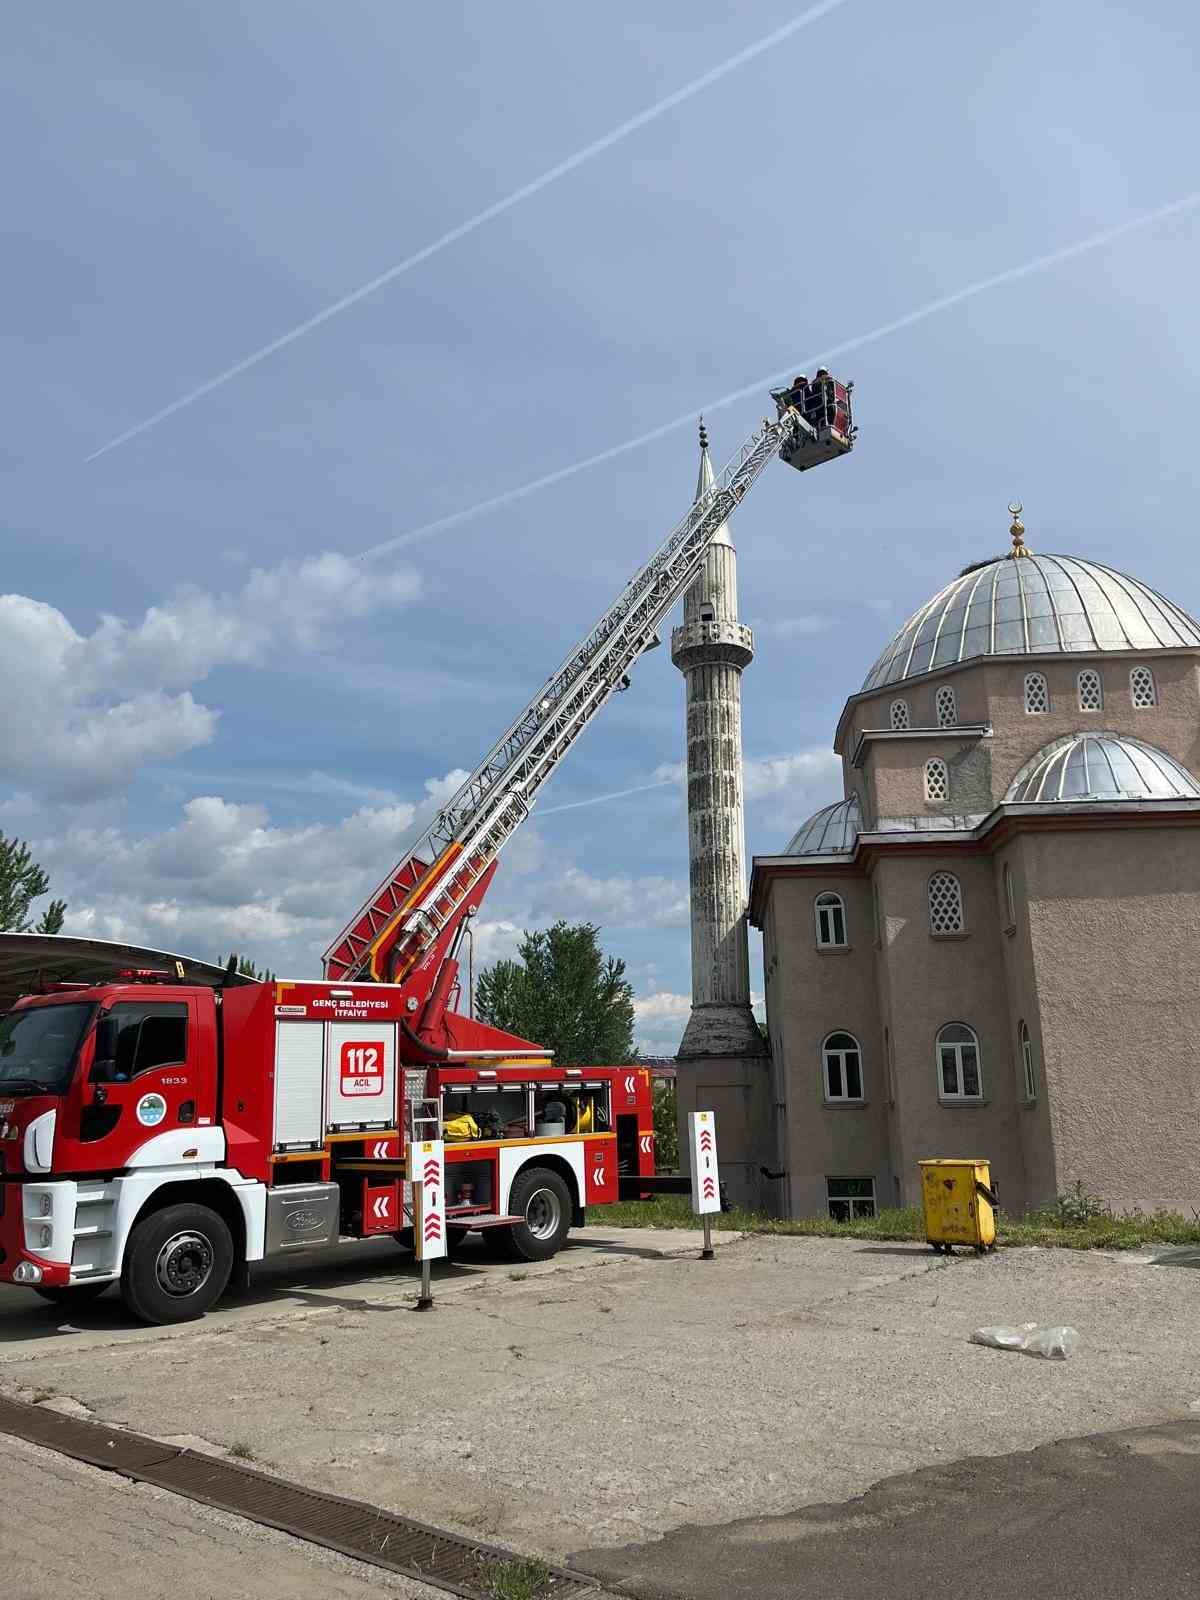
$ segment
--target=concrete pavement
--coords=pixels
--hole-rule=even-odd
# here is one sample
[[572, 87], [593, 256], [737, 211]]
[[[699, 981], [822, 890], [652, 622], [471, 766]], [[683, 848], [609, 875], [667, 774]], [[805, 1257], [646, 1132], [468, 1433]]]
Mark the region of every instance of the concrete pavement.
[[[179, 1442], [243, 1447], [279, 1474], [553, 1560], [641, 1544], [693, 1527], [724, 1527], [850, 1500], [883, 1481], [979, 1455], [1003, 1457], [1067, 1438], [1196, 1418], [1200, 1389], [1195, 1333], [1200, 1305], [1200, 1272], [1126, 1256], [1030, 1250], [944, 1260], [916, 1246], [786, 1238], [722, 1239], [713, 1264], [696, 1260], [697, 1236], [588, 1230], [580, 1243], [541, 1267], [499, 1266], [475, 1255], [439, 1270], [437, 1310], [412, 1315], [413, 1272], [389, 1243], [263, 1277], [252, 1296], [183, 1329], [153, 1330], [131, 1324], [114, 1297], [80, 1312], [76, 1323], [14, 1294], [0, 1297], [0, 1386], [25, 1398], [56, 1392], [105, 1420]], [[1045, 1363], [968, 1344], [974, 1326], [1032, 1320], [1077, 1326], [1081, 1352], [1066, 1363]]]

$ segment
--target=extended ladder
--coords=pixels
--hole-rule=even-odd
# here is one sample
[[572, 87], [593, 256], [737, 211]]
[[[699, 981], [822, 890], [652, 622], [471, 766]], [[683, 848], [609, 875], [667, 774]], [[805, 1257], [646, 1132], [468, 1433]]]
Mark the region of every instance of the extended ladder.
[[529, 812], [545, 782], [611, 694], [628, 686], [627, 673], [641, 654], [658, 643], [656, 628], [699, 572], [711, 540], [770, 461], [783, 449], [790, 458], [810, 452], [814, 463], [851, 449], [852, 438], [829, 440], [794, 409], [786, 409], [777, 421], [768, 421], [746, 441], [705, 494], [689, 510], [590, 632], [574, 648], [324, 954], [325, 974], [330, 980], [401, 981], [485, 893], [500, 852]]

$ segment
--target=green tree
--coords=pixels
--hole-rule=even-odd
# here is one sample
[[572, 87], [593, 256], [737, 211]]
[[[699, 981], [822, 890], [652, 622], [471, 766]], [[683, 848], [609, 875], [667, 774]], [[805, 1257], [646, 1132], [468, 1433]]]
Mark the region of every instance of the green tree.
[[35, 925], [29, 918], [31, 904], [49, 891], [49, 878], [43, 868], [33, 860], [27, 844], [15, 838], [10, 840], [0, 833], [0, 931], [57, 934], [62, 930], [66, 908], [65, 900], [54, 900], [46, 907]]
[[476, 983], [476, 1013], [482, 1020], [554, 1050], [556, 1064], [584, 1066], [626, 1062], [633, 1056], [633, 996], [622, 959], [605, 956], [598, 943], [599, 928], [589, 923], [570, 925], [562, 920], [546, 930], [525, 931], [517, 960], [499, 960], [481, 972]]
[[235, 971], [240, 975], [257, 981], [268, 982], [274, 982], [276, 977], [274, 972], [266, 968], [258, 969], [250, 958], [231, 953], [220, 965], [227, 966], [231, 961], [235, 963]]
[[655, 1136], [655, 1164], [658, 1172], [673, 1172], [679, 1169], [679, 1145], [678, 1100], [676, 1084], [670, 1080], [655, 1078], [652, 1083], [653, 1113]]

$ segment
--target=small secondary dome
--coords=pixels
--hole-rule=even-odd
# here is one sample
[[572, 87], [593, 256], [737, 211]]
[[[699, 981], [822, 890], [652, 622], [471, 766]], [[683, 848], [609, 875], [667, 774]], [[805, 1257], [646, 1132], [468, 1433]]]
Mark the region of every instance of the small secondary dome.
[[909, 619], [879, 657], [864, 681], [862, 693], [962, 661], [992, 655], [1200, 647], [1200, 624], [1160, 594], [1135, 579], [1100, 564], [1068, 556], [1031, 553], [1019, 544], [1013, 553], [966, 572], [934, 596]]
[[1095, 800], [1200, 799], [1200, 785], [1184, 767], [1168, 754], [1128, 736], [1100, 733], [1080, 733], [1061, 739], [1042, 749], [1018, 776], [1004, 798], [1011, 803], [1082, 802]]
[[788, 844], [784, 853], [799, 855], [848, 853], [852, 851], [863, 824], [861, 804], [858, 795], [854, 793], [844, 800], [825, 807], [806, 821]]

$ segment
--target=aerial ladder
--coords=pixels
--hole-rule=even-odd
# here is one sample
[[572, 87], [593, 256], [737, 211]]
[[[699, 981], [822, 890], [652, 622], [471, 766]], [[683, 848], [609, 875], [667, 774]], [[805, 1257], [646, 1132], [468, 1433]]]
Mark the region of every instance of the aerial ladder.
[[812, 383], [798, 379], [786, 390], [772, 391], [779, 417], [764, 421], [628, 583], [611, 607], [575, 646], [325, 952], [324, 969], [327, 980], [400, 984], [409, 1021], [400, 1025], [411, 1060], [436, 1060], [447, 1040], [447, 1011], [456, 988], [460, 943], [494, 876], [500, 852], [532, 810], [541, 790], [588, 725], [613, 694], [629, 688], [629, 673], [640, 656], [660, 643], [657, 628], [700, 571], [712, 539], [776, 454], [800, 472], [849, 452], [854, 439], [849, 386], [833, 379], [822, 369]]

